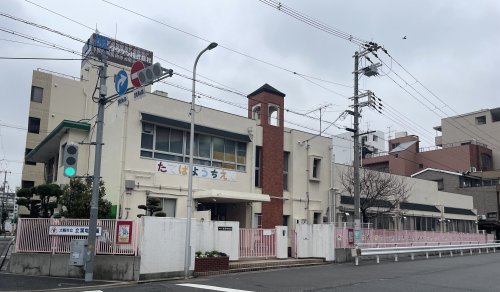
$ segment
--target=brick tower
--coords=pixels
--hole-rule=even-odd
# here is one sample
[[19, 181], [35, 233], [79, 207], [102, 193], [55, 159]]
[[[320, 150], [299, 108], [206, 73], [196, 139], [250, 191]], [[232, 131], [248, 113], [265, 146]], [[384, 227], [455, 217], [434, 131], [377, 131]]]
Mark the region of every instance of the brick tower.
[[272, 228], [283, 224], [283, 181], [284, 159], [284, 100], [285, 94], [281, 92], [266, 83], [248, 96], [248, 118], [258, 120], [263, 132], [261, 154], [260, 177], [262, 192], [271, 196], [271, 201], [266, 203], [262, 203], [262, 228]]

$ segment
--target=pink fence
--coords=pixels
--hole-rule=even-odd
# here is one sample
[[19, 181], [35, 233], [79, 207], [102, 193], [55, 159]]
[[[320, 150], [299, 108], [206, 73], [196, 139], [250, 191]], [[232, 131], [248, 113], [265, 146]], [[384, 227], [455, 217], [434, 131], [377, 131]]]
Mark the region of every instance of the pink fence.
[[[442, 232], [426, 231], [396, 230], [374, 229], [362, 229], [362, 243], [364, 247], [389, 246], [404, 246], [417, 245], [438, 244], [450, 244], [473, 243], [478, 243], [493, 242], [495, 239], [493, 234], [473, 233]], [[335, 242], [337, 248], [352, 248], [354, 244], [349, 244], [348, 232], [349, 228], [337, 228]]]
[[241, 258], [270, 257], [276, 257], [275, 240], [275, 229], [254, 229], [240, 228], [240, 233], [239, 237], [240, 241], [239, 256]]
[[[49, 227], [54, 226], [88, 227], [89, 219], [64, 219], [20, 218], [18, 222], [16, 241], [16, 252], [60, 253], [70, 253], [70, 243], [72, 239], [86, 239], [88, 236], [68, 235], [49, 235]], [[117, 221], [110, 219], [98, 220], [97, 226], [102, 228], [101, 235], [96, 238], [96, 254], [137, 255], [137, 248], [138, 230], [136, 222], [131, 220], [119, 220], [120, 224], [131, 227], [128, 234], [128, 240], [122, 241], [122, 243], [118, 243], [117, 236]]]

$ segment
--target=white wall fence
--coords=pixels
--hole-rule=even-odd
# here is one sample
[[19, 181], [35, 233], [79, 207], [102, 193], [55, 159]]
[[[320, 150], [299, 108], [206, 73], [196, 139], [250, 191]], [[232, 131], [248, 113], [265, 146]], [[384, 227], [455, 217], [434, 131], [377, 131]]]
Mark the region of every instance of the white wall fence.
[[[195, 252], [199, 251], [203, 252], [216, 250], [225, 253], [229, 256], [230, 261], [236, 261], [241, 258], [256, 257], [266, 257], [287, 258], [287, 227], [279, 226], [274, 229], [265, 230], [261, 229], [245, 230], [240, 230], [239, 222], [203, 221], [193, 220], [191, 234], [191, 258], [189, 270], [194, 270]], [[141, 217], [140, 225], [139, 253], [141, 257], [140, 268], [141, 277], [147, 278], [148, 274], [152, 276], [177, 274], [184, 270], [186, 219], [151, 217]], [[244, 240], [243, 245], [240, 240]]]

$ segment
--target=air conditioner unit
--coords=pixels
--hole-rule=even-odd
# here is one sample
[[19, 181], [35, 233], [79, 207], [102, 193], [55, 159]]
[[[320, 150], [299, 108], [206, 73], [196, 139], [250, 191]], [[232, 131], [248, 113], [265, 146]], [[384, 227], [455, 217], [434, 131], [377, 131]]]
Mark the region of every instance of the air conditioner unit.
[[470, 167], [469, 170], [471, 172], [476, 172], [477, 171], [476, 167]]

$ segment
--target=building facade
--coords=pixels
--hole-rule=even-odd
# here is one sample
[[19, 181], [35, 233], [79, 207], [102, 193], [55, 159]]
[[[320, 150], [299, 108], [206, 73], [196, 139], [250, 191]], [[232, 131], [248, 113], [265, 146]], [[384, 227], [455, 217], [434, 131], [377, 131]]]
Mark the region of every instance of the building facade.
[[485, 145], [473, 140], [465, 141], [443, 145], [438, 148], [420, 148], [418, 136], [412, 135], [407, 135], [406, 132], [402, 132], [394, 138], [388, 141], [388, 152], [370, 155], [362, 160], [362, 165], [367, 168], [405, 176], [409, 176], [426, 168], [433, 168], [456, 172], [463, 172], [481, 170], [487, 171], [492, 170], [492, 165], [483, 163], [489, 161], [492, 156], [492, 150]]
[[[248, 95], [248, 115], [242, 116], [205, 107], [195, 115], [193, 187], [194, 218], [206, 220], [238, 221], [241, 227], [270, 228], [280, 225], [292, 227], [298, 223], [316, 224], [345, 219], [340, 216], [342, 191], [338, 186], [338, 166], [334, 165], [332, 139], [284, 127], [285, 94], [266, 83]], [[187, 214], [190, 111], [190, 103], [171, 98], [166, 92], [153, 91], [148, 85], [145, 89], [146, 94], [141, 99], [109, 103], [105, 111], [101, 176], [106, 186], [107, 199], [113, 204], [117, 218], [132, 219], [145, 212], [137, 206], [145, 204], [147, 197], [159, 197], [161, 206], [168, 217], [185, 218]], [[98, 62], [91, 58], [82, 63], [80, 81], [37, 71], [33, 72], [33, 91], [42, 92], [42, 102], [36, 97], [31, 103], [29, 115], [40, 120], [38, 134], [28, 132], [26, 164], [23, 171], [23, 179], [27, 186], [45, 183], [67, 184], [69, 180], [63, 173], [62, 153], [68, 144], [79, 144], [77, 176], [92, 176], [94, 166], [95, 118], [97, 107], [93, 97], [98, 81]], [[123, 69], [129, 73], [132, 60], [119, 59], [116, 55], [109, 61], [108, 76], [113, 76]], [[459, 195], [450, 194], [450, 207], [473, 210], [472, 201]], [[416, 193], [412, 202], [448, 206], [430, 198], [427, 190]], [[469, 214], [454, 219], [473, 222], [476, 217]], [[112, 77], [107, 79], [107, 88], [114, 88]], [[153, 56], [146, 51], [139, 56]], [[87, 56], [98, 54], [91, 49]], [[417, 209], [414, 214], [426, 215]], [[107, 40], [112, 45], [115, 40]]]
[[441, 120], [441, 125], [433, 128], [442, 134], [435, 138], [436, 146], [444, 147], [443, 145], [465, 141], [474, 141], [478, 144], [486, 145], [492, 152], [490, 156], [485, 155], [481, 156], [480, 164], [476, 166], [477, 171], [486, 170], [500, 170], [500, 108], [482, 110], [446, 118]]
[[[333, 146], [335, 158], [336, 163], [348, 165], [352, 165], [353, 161], [353, 150], [354, 144], [353, 137], [353, 133], [347, 132], [332, 137], [333, 141]], [[384, 132], [377, 130], [361, 136], [360, 140], [361, 144], [362, 158], [364, 158], [370, 155], [376, 155], [381, 152], [385, 152], [387, 148], [386, 147], [386, 142], [384, 138]]]

